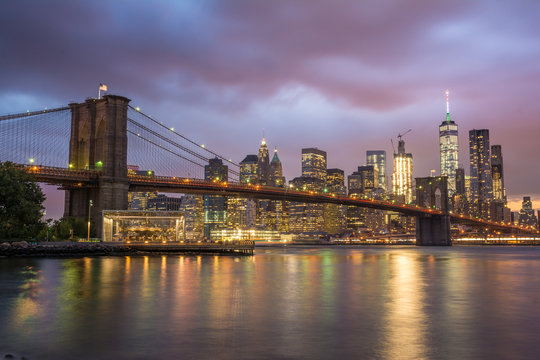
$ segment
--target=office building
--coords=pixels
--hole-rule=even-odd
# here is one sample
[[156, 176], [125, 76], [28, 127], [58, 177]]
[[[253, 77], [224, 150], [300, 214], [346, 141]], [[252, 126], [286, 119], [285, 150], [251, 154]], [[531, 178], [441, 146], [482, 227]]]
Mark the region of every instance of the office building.
[[399, 138], [398, 147], [398, 152], [394, 154], [394, 170], [392, 176], [392, 196], [396, 201], [408, 204], [413, 203], [413, 185], [412, 181], [413, 161], [412, 154], [405, 152], [405, 141]]
[[368, 150], [366, 153], [366, 163], [368, 166], [372, 166], [378, 170], [379, 176], [379, 187], [386, 191], [387, 191], [387, 187], [386, 164], [386, 151], [382, 150]]
[[277, 149], [275, 149], [273, 157], [270, 163], [270, 167], [269, 184], [270, 186], [283, 187], [286, 185], [284, 176], [283, 178], [282, 164], [279, 158]]
[[257, 183], [258, 177], [257, 166], [258, 168], [258, 160], [257, 155], [247, 155], [240, 163], [240, 179], [239, 179], [241, 183], [250, 183], [254, 184]]
[[[219, 229], [227, 226], [227, 202], [225, 196], [208, 195], [204, 195], [204, 234], [207, 239], [210, 237], [210, 231], [214, 229]], [[221, 182], [228, 181], [228, 167], [223, 164], [222, 160], [217, 157], [209, 160], [209, 164], [205, 166], [205, 180], [216, 181]]]
[[525, 196], [527, 197], [523, 197], [522, 207], [519, 213], [519, 224], [520, 226], [536, 228], [538, 221], [535, 215], [530, 196]]
[[148, 210], [165, 211], [176, 211], [180, 210], [181, 205], [182, 201], [182, 198], [176, 197], [170, 197], [163, 194], [159, 194], [153, 198], [148, 200]]
[[312, 177], [326, 182], [327, 168], [327, 155], [325, 151], [320, 150], [316, 148], [303, 148], [302, 151], [302, 177]]
[[502, 150], [501, 145], [491, 145], [491, 164], [493, 188], [493, 200], [502, 202], [507, 205], [506, 191], [504, 185], [503, 161]]
[[267, 185], [269, 180], [270, 174], [270, 164], [268, 148], [266, 142], [265, 138], [263, 138], [259, 149], [258, 156], [257, 170], [258, 178], [258, 183], [262, 185]]
[[[314, 203], [308, 203], [290, 202], [288, 206], [289, 214], [289, 231], [295, 233], [322, 231], [324, 227], [324, 204]], [[325, 180], [320, 179], [313, 177], [300, 176], [290, 181], [289, 186], [293, 189], [303, 191], [308, 191], [323, 192], [326, 185]]]
[[[345, 231], [346, 221], [346, 207], [338, 204], [325, 204], [324, 209], [324, 231], [330, 234], [340, 234]], [[337, 196], [342, 196], [346, 195], [346, 191], [344, 181], [344, 172], [342, 169], [327, 169], [326, 186], [324, 191], [328, 194], [334, 194]]]
[[490, 204], [493, 199], [493, 190], [492, 177], [489, 130], [485, 129], [478, 130], [474, 129], [469, 131], [470, 168], [470, 189], [471, 195], [469, 199], [470, 207], [472, 216], [488, 219]]
[[186, 194], [182, 199], [179, 211], [184, 211], [185, 227], [185, 233], [186, 241], [198, 241], [203, 239], [204, 235], [204, 203], [203, 196], [201, 195]]
[[439, 129], [440, 157], [440, 174], [443, 176], [447, 176], [448, 180], [448, 193], [451, 198], [456, 191], [456, 171], [459, 165], [458, 156], [458, 126], [450, 117], [448, 95], [448, 89], [446, 92], [446, 102], [447, 108], [446, 119], [440, 124]]

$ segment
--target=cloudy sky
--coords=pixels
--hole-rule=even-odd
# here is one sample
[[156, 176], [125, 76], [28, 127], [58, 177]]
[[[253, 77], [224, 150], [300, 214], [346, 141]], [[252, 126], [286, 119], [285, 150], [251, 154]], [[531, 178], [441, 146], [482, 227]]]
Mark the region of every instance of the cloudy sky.
[[445, 89], [451, 90], [451, 117], [458, 123], [460, 134], [460, 161], [468, 173], [468, 130], [475, 128], [490, 128], [491, 144], [502, 144], [506, 186], [513, 210], [521, 207], [515, 201], [524, 195], [532, 195], [536, 208], [540, 206], [540, 161], [538, 154], [540, 103], [540, 2], [483, 0], [467, 1], [403, 0], [361, 1], [337, 0], [208, 1], [64, 0], [33, 1], [21, 0], [0, 2], [0, 114], [59, 106], [96, 95], [99, 82], [107, 84], [111, 93], [127, 96], [143, 111], [174, 127], [180, 132], [238, 162], [257, 151], [263, 132], [270, 147], [278, 147], [287, 180], [300, 175], [301, 147], [317, 147], [328, 152], [328, 166], [342, 168], [348, 174], [365, 162], [365, 150], [386, 149], [391, 164], [391, 139], [407, 129], [406, 150], [414, 155], [414, 177], [428, 176], [431, 169], [439, 171], [438, 126], [445, 117]]

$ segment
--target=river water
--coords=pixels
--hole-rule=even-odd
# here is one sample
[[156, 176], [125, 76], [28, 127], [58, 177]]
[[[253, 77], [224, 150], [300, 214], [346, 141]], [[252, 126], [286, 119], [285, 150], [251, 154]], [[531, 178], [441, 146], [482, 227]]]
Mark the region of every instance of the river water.
[[64, 259], [0, 259], [0, 358], [9, 353], [29, 359], [348, 359], [356, 358], [391, 359], [521, 359], [538, 358], [540, 353], [540, 247], [469, 247], [429, 248], [383, 246], [377, 247], [259, 248], [253, 257], [227, 256], [194, 256], [104, 257]]

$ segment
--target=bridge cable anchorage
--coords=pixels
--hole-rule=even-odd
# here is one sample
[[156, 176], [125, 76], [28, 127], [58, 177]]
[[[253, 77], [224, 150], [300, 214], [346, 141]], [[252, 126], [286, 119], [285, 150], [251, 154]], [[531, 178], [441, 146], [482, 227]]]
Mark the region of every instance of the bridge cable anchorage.
[[138, 138], [143, 140], [170, 153], [183, 159], [191, 163], [199, 166], [203, 168], [204, 168], [205, 164], [200, 164], [175, 152], [169, 149], [165, 148], [158, 144], [128, 129], [127, 132], [137, 137]]
[[[215, 156], [227, 162], [228, 163], [237, 167], [240, 167], [240, 165], [236, 163], [235, 163], [228, 159], [209, 149], [205, 147], [203, 147], [199, 144], [186, 137], [178, 132], [172, 131], [174, 134], [180, 137], [194, 145], [195, 145], [199, 148], [201, 148]], [[135, 111], [148, 119], [157, 125], [169, 131], [171, 129], [151, 117], [148, 115], [138, 110], [129, 104], [128, 107]]]
[[[173, 140], [141, 124], [135, 120], [128, 118], [128, 122], [136, 126], [167, 143], [184, 151], [197, 158], [206, 162], [210, 159], [194, 151], [189, 149]], [[229, 170], [232, 174], [239, 177], [239, 172], [230, 168]], [[154, 142], [148, 141], [154, 145], [164, 149], [166, 149]], [[139, 134], [134, 134], [142, 138], [144, 137]], [[193, 162], [198, 165], [200, 164]]]

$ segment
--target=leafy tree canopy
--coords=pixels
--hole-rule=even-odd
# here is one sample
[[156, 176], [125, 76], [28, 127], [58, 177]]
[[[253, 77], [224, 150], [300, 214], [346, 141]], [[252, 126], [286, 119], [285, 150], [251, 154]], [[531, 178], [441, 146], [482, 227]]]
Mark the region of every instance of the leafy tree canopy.
[[0, 239], [22, 239], [35, 237], [43, 227], [42, 217], [43, 203], [45, 197], [41, 189], [31, 176], [24, 169], [17, 167], [12, 163], [8, 162], [0, 163]]

